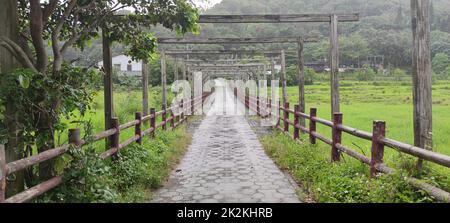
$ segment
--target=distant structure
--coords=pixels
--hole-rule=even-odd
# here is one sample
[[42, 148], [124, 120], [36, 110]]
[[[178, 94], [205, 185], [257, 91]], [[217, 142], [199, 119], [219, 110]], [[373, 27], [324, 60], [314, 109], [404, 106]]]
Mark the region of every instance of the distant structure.
[[[129, 57], [125, 55], [117, 55], [119, 56], [112, 57], [112, 59], [113, 69], [124, 75], [129, 76], [140, 76], [142, 71], [142, 65], [141, 61], [134, 61]], [[103, 67], [103, 61], [98, 62], [98, 67]]]
[[[306, 61], [305, 66], [312, 69], [316, 72], [320, 73], [321, 72], [325, 72], [327, 67], [327, 62], [324, 60], [318, 60], [320, 61], [311, 62], [307, 62]], [[328, 70], [329, 72], [329, 69]]]

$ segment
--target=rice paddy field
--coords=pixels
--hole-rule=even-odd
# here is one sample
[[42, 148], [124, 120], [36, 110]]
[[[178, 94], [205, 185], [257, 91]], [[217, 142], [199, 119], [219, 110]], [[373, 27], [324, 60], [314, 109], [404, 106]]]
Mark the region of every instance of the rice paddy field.
[[[340, 89], [341, 103], [341, 111], [343, 114], [343, 124], [351, 127], [370, 132], [372, 132], [372, 122], [375, 120], [381, 120], [386, 121], [386, 137], [410, 144], [413, 144], [413, 115], [412, 92], [411, 84], [408, 82], [370, 82], [342, 81]], [[433, 83], [433, 150], [450, 156], [450, 82], [446, 81], [441, 81]], [[331, 120], [330, 88], [328, 83], [324, 82], [305, 87], [306, 113], [309, 113], [309, 109], [313, 107], [318, 109], [318, 117]], [[391, 148], [385, 147], [385, 162], [392, 167], [406, 169], [413, 169], [415, 159], [409, 155], [400, 153]], [[371, 142], [357, 138], [343, 132], [343, 144], [369, 157], [370, 153]], [[432, 175], [439, 176], [447, 189], [450, 189], [450, 169], [428, 163], [427, 165]], [[288, 87], [288, 95], [291, 108], [298, 103], [298, 87]], [[317, 131], [331, 139], [331, 128], [317, 124]], [[322, 146], [326, 153], [330, 152], [329, 146], [324, 144]], [[307, 135], [302, 137], [306, 139]]]

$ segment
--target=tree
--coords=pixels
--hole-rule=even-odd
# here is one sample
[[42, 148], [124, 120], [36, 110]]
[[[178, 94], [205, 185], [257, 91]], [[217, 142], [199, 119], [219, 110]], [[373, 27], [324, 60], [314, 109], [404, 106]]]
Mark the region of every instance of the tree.
[[432, 61], [432, 67], [433, 71], [437, 74], [440, 74], [444, 72], [445, 70], [450, 64], [448, 55], [443, 53], [439, 53], [435, 55]]
[[[4, 97], [6, 93], [19, 94], [21, 100], [16, 100], [14, 109], [17, 114], [28, 114], [15, 124], [21, 127], [22, 139], [31, 138], [27, 143], [35, 143], [39, 153], [55, 147], [54, 137], [55, 131], [62, 129], [59, 119], [61, 115], [70, 115], [73, 110], [86, 110], [90, 96], [87, 87], [90, 73], [66, 63], [64, 55], [72, 47], [83, 50], [87, 43], [99, 36], [99, 30], [103, 30], [111, 41], [121, 42], [127, 45], [126, 53], [134, 59], [150, 59], [155, 52], [156, 39], [143, 28], [161, 24], [165, 27], [176, 31], [180, 34], [187, 32], [198, 32], [198, 12], [189, 0], [153, 0], [149, 1], [127, 0], [50, 0], [46, 1], [36, 0], [18, 0], [18, 6], [21, 41], [26, 43], [18, 45], [15, 40], [4, 36], [0, 36], [0, 45], [7, 49], [17, 59], [24, 69], [2, 76], [5, 84], [0, 89]], [[39, 177], [43, 180], [50, 178], [54, 175], [53, 161], [40, 164], [39, 169]], [[116, 15], [122, 9], [132, 9], [133, 14], [125, 15]], [[47, 47], [51, 47], [50, 54]]]

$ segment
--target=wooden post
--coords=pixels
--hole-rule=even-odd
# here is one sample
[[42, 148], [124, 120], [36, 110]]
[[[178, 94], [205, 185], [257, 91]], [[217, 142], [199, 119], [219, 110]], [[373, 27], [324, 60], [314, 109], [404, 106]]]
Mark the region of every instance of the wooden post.
[[180, 102], [181, 109], [181, 113], [180, 118], [181, 116], [181, 122], [184, 122], [184, 112], [185, 114], [184, 107], [184, 101], [185, 100], [181, 99], [181, 104]]
[[340, 112], [339, 91], [339, 52], [338, 29], [338, 15], [331, 15], [330, 32], [330, 61], [331, 79], [330, 77], [331, 83], [331, 104], [332, 118], [334, 113]]
[[278, 111], [279, 109], [278, 113], [279, 111], [278, 116], [277, 127], [280, 126], [281, 122], [282, 112], [282, 106], [281, 101], [278, 101]]
[[155, 108], [150, 108], [150, 116], [151, 114], [150, 123], [150, 128], [154, 129], [153, 130], [151, 134], [152, 137], [155, 137], [156, 127], [156, 115]]
[[285, 56], [285, 52], [283, 49], [281, 52], [281, 67], [280, 80], [282, 84], [282, 88], [283, 104], [288, 102], [287, 89], [286, 90], [287, 85], [286, 80], [286, 67]]
[[167, 106], [167, 77], [166, 62], [166, 58], [165, 51], [162, 51], [161, 56], [161, 71], [162, 97], [162, 110], [166, 110]]
[[4, 145], [0, 145], [0, 203], [4, 203], [5, 202], [6, 186], [6, 157]]
[[260, 107], [259, 94], [256, 99], [257, 103], [257, 116], [260, 116]]
[[[113, 91], [112, 68], [112, 56], [109, 37], [107, 28], [105, 27], [102, 31], [103, 55], [103, 67], [105, 75], [104, 76], [104, 106], [105, 126], [105, 130], [111, 129], [113, 127], [112, 124], [113, 114], [114, 110], [113, 103]], [[105, 145], [108, 145], [107, 139]]]
[[179, 72], [178, 63], [178, 59], [175, 58], [174, 63], [174, 82], [178, 81], [179, 79]]
[[270, 117], [272, 113], [272, 100], [270, 97], [268, 100], [268, 117]]
[[191, 96], [191, 103], [190, 101], [191, 105], [191, 115], [194, 116], [195, 115], [195, 111], [194, 104], [195, 103], [194, 99], [195, 97], [193, 93]]
[[382, 163], [383, 163], [384, 148], [384, 144], [380, 142], [380, 139], [383, 139], [385, 135], [385, 122], [383, 121], [374, 121], [373, 124], [372, 144], [371, 151], [370, 174], [372, 178], [376, 176], [377, 172], [376, 166]]
[[[412, 59], [413, 95], [413, 100], [414, 106], [413, 110], [414, 136], [414, 145], [428, 150], [432, 150], [432, 77], [431, 62], [430, 39], [430, 20], [429, 16], [430, 4], [430, 0], [411, 0], [412, 26], [413, 38]], [[423, 160], [419, 159], [417, 165], [419, 172], [421, 172]]]
[[271, 81], [275, 80], [276, 79], [275, 72], [275, 61], [273, 60], [271, 60]]
[[288, 124], [289, 116], [289, 112], [287, 111], [289, 108], [290, 107], [288, 102], [287, 102], [285, 103], [284, 104], [284, 115], [283, 119], [284, 123], [284, 132], [289, 132], [289, 122]]
[[340, 131], [337, 127], [337, 126], [342, 124], [342, 120], [343, 116], [342, 113], [336, 113], [333, 115], [333, 119], [332, 138], [332, 148], [331, 157], [333, 162], [341, 161], [340, 160], [340, 152], [336, 146], [336, 144], [340, 144], [341, 142], [342, 131]]
[[166, 130], [167, 128], [167, 111], [164, 107], [163, 109], [162, 118], [162, 124], [163, 122], [162, 129], [162, 130]]
[[[119, 143], [120, 137], [120, 130], [119, 126], [120, 126], [118, 118], [112, 118], [112, 129], [116, 129], [116, 133], [110, 137], [110, 148], [114, 148], [119, 149], [120, 141]], [[113, 156], [114, 157], [116, 154]]]
[[149, 110], [149, 94], [148, 90], [149, 80], [149, 63], [147, 60], [143, 60], [142, 63], [142, 86], [143, 96], [142, 100], [143, 110], [143, 117], [148, 116]]
[[[298, 39], [298, 78], [299, 98], [299, 108], [301, 113], [305, 113], [305, 83], [304, 62], [304, 56], [303, 52], [304, 46], [303, 40], [300, 36]], [[299, 121], [299, 124], [304, 127], [305, 125], [305, 120], [302, 116]]]
[[81, 140], [80, 129], [76, 128], [77, 129], [69, 129], [68, 137], [69, 139], [69, 143], [74, 145], [78, 147], [79, 146], [81, 145]]
[[139, 121], [135, 126], [135, 135], [139, 136], [139, 138], [136, 142], [139, 144], [142, 144], [142, 133], [141, 129], [142, 123], [142, 114], [140, 112], [136, 112], [135, 114], [135, 118], [138, 122]]
[[182, 72], [183, 81], [184, 81], [188, 80], [185, 78], [187, 78], [186, 71], [187, 73], [186, 68], [186, 64], [183, 63], [182, 68], [181, 66]]
[[299, 117], [300, 109], [300, 105], [295, 105], [295, 107], [294, 112], [295, 110], [294, 117], [294, 140], [295, 140], [299, 139], [300, 127], [299, 129], [300, 121]]
[[170, 127], [173, 128], [175, 127], [175, 117], [173, 112], [171, 109], [170, 114], [171, 119], [170, 123]]
[[309, 131], [310, 131], [309, 135], [309, 139], [311, 144], [316, 144], [316, 137], [312, 134], [316, 132], [316, 121], [314, 119], [317, 115], [317, 109], [315, 108], [310, 108], [310, 114]]

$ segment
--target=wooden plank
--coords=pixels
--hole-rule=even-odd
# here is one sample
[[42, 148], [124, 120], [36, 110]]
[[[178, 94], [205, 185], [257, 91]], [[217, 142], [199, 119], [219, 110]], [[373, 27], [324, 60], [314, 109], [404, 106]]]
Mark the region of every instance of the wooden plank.
[[281, 66], [280, 79], [282, 86], [282, 92], [283, 100], [283, 104], [285, 104], [289, 101], [288, 98], [287, 91], [286, 86], [287, 88], [286, 75], [286, 67], [285, 54], [283, 50], [281, 52]]
[[338, 44], [339, 46], [338, 33], [338, 20], [337, 15], [333, 15], [332, 18], [330, 28], [330, 61], [331, 79], [330, 77], [331, 83], [331, 113], [332, 119], [334, 114], [340, 112], [339, 80], [339, 49]]
[[[158, 38], [158, 44], [253, 44], [274, 43], [298, 43], [298, 37], [272, 37], [270, 38]], [[317, 38], [306, 38], [302, 41], [307, 42], [317, 42]]]
[[217, 60], [208, 59], [204, 58], [206, 59], [194, 59], [183, 61], [187, 64], [197, 64], [206, 63], [225, 64], [242, 63], [261, 62], [267, 61], [267, 59], [239, 59]]
[[[413, 37], [413, 67], [412, 71], [413, 81], [413, 101], [414, 107], [413, 111], [414, 135], [414, 145], [427, 150], [432, 150], [432, 77], [431, 62], [430, 39], [430, 20], [429, 16], [430, 4], [430, 0], [411, 0], [412, 23]], [[420, 171], [422, 168], [422, 160], [419, 159], [417, 166]]]
[[[112, 68], [112, 55], [109, 38], [107, 34], [106, 28], [104, 28], [102, 32], [103, 55], [103, 69], [105, 74], [104, 77], [104, 108], [105, 126], [105, 130], [111, 129], [112, 125], [112, 120], [114, 111], [113, 102], [113, 91]], [[107, 147], [108, 143], [105, 143], [106, 149], [108, 149]]]
[[188, 55], [204, 55], [225, 54], [246, 55], [250, 55], [254, 54], [259, 55], [263, 54], [268, 55], [276, 55], [276, 56], [280, 55], [281, 51], [282, 50], [263, 50], [265, 51], [257, 50], [167, 50], [165, 55], [172, 55], [170, 56], [179, 55], [183, 55], [181, 56]]
[[[328, 14], [287, 14], [289, 15], [281, 14], [268, 14], [264, 15], [200, 15], [198, 23], [294, 23], [317, 22], [330, 22], [332, 15]], [[359, 21], [359, 14], [338, 14], [337, 16], [339, 21], [344, 22], [350, 22]]]
[[149, 83], [149, 63], [146, 59], [142, 64], [142, 88], [143, 94], [142, 101], [143, 113], [143, 117], [148, 116], [149, 112], [149, 91], [148, 87]]
[[[298, 80], [299, 100], [299, 110], [301, 113], [305, 113], [305, 82], [304, 63], [304, 51], [303, 53], [304, 48], [304, 44], [301, 38], [299, 38], [298, 41]], [[300, 118], [299, 123], [303, 128], [305, 125], [305, 120], [304, 118]]]

